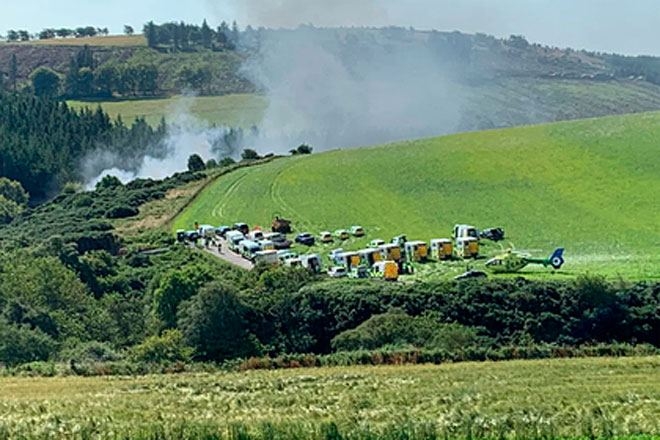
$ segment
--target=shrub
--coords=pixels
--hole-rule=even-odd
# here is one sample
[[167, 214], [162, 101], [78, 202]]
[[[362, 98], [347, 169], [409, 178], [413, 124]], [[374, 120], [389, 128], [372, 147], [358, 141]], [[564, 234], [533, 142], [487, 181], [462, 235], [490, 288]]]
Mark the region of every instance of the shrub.
[[250, 149], [245, 149], [241, 154], [241, 158], [244, 160], [256, 160], [260, 158], [260, 157], [256, 150]]
[[240, 300], [237, 292], [232, 285], [216, 282], [205, 287], [198, 294], [182, 304], [179, 313], [178, 324], [188, 344], [195, 347], [197, 357], [204, 360], [221, 361], [232, 358], [249, 356], [259, 354], [258, 342], [248, 330], [246, 316], [249, 310]]
[[227, 167], [235, 164], [236, 162], [233, 158], [229, 157], [224, 157], [226, 158], [221, 159], [219, 163], [219, 166], [223, 167]]
[[123, 356], [116, 351], [113, 347], [106, 343], [95, 341], [82, 343], [72, 348], [61, 352], [58, 357], [62, 360], [73, 360], [80, 363], [91, 362], [114, 362], [122, 360]]
[[205, 165], [203, 160], [198, 154], [194, 154], [189, 157], [188, 162], [188, 170], [191, 172], [195, 172], [202, 171], [205, 169]]
[[193, 349], [185, 344], [183, 334], [178, 330], [166, 330], [162, 335], [149, 337], [142, 343], [134, 347], [131, 351], [131, 358], [136, 362], [159, 364], [170, 364], [178, 362], [186, 362], [190, 360], [193, 353]]
[[138, 215], [139, 211], [138, 209], [130, 206], [114, 206], [107, 211], [105, 215], [107, 218], [114, 219], [118, 219], [132, 217]]
[[38, 329], [33, 329], [26, 325], [16, 325], [10, 324], [3, 320], [0, 320], [0, 363], [11, 366], [31, 362], [49, 360], [56, 347], [55, 341], [45, 333]]
[[111, 175], [105, 175], [96, 185], [96, 190], [115, 188], [123, 186], [121, 180], [115, 176]]

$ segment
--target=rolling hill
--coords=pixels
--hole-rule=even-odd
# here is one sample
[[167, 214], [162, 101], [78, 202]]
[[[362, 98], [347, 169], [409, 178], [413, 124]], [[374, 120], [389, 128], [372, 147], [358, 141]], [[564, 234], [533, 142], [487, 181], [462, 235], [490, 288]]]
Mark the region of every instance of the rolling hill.
[[[314, 233], [360, 224], [368, 230], [367, 238], [342, 244], [346, 248], [357, 248], [374, 238], [388, 239], [397, 234], [406, 233], [409, 238], [420, 239], [448, 236], [453, 224], [467, 222], [479, 227], [504, 226], [509, 241], [519, 248], [548, 253], [556, 246], [565, 246], [568, 257], [564, 273], [571, 276], [588, 271], [634, 278], [659, 278], [660, 158], [658, 142], [660, 135], [660, 113], [640, 114], [461, 134], [360, 149], [332, 151], [309, 156], [284, 158], [262, 166], [242, 169], [220, 178], [207, 188], [174, 222], [173, 229], [190, 228], [194, 221], [219, 225], [242, 221], [255, 225], [267, 225], [275, 213], [292, 218], [298, 231], [308, 230]], [[491, 243], [486, 253], [496, 252], [499, 248]]]

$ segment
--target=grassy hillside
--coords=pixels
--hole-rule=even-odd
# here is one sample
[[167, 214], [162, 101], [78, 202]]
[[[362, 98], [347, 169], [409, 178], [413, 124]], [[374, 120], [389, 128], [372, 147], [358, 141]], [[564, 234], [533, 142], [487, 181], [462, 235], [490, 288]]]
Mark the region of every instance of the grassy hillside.
[[[474, 438], [611, 438], [660, 432], [660, 383], [655, 379], [660, 360], [652, 357], [468, 363], [429, 366], [329, 368], [222, 374], [97, 378], [0, 378], [1, 396], [0, 434], [10, 432], [21, 438], [115, 438], [130, 434], [130, 438], [227, 438], [229, 426], [252, 433], [256, 437], [234, 436], [228, 438], [341, 438], [320, 434], [322, 423], [334, 422], [340, 431], [355, 433], [351, 438], [377, 438], [365, 432], [399, 429], [402, 433], [379, 438], [437, 438]], [[282, 437], [273, 434], [282, 430]]]
[[[660, 109], [660, 87], [644, 81], [612, 81], [608, 82], [581, 80], [547, 79], [501, 80], [463, 87], [466, 99], [458, 129], [464, 131], [592, 117], [647, 111]], [[126, 122], [138, 116], [145, 116], [150, 124], [157, 124], [164, 115], [168, 119], [172, 118], [174, 109], [189, 106], [190, 113], [212, 124], [248, 127], [258, 125], [268, 104], [267, 97], [260, 95], [237, 94], [225, 96], [203, 96], [186, 99], [188, 104], [182, 104], [179, 97], [156, 99], [141, 99], [118, 101], [69, 101], [76, 107], [101, 105], [105, 111], [115, 118], [119, 113]]]
[[119, 114], [125, 122], [129, 123], [137, 117], [145, 117], [150, 124], [157, 125], [163, 116], [169, 121], [175, 120], [177, 113], [185, 110], [198, 118], [211, 124], [224, 125], [248, 128], [260, 122], [267, 104], [266, 98], [260, 95], [240, 94], [208, 97], [194, 97], [188, 98], [177, 96], [171, 98], [161, 99], [132, 100], [96, 102], [82, 101], [69, 101], [69, 104], [76, 108], [101, 106], [111, 117], [116, 118]]
[[[470, 133], [362, 149], [333, 151], [306, 157], [286, 158], [260, 167], [240, 170], [217, 180], [175, 221], [174, 228], [189, 228], [195, 221], [220, 225], [240, 221], [261, 225], [268, 224], [275, 213], [292, 218], [298, 231], [308, 230], [314, 233], [360, 224], [368, 230], [367, 238], [343, 244], [345, 248], [358, 248], [373, 238], [389, 239], [396, 234], [405, 233], [413, 240], [449, 236], [452, 224], [467, 222], [481, 227], [504, 226], [509, 241], [519, 249], [536, 250], [545, 255], [558, 246], [566, 247], [567, 263], [562, 273], [571, 276], [588, 270], [637, 278], [658, 278], [660, 233], [657, 222], [660, 217], [660, 158], [657, 141], [660, 136], [660, 113], [643, 114]], [[498, 246], [490, 245], [486, 253], [497, 252]]]

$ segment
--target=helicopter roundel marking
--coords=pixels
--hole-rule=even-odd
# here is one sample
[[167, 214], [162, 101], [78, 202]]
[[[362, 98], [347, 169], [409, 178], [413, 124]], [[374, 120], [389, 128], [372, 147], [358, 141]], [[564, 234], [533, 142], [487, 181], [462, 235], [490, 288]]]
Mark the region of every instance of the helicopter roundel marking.
[[554, 268], [559, 268], [564, 262], [563, 258], [557, 256], [552, 258], [551, 263]]

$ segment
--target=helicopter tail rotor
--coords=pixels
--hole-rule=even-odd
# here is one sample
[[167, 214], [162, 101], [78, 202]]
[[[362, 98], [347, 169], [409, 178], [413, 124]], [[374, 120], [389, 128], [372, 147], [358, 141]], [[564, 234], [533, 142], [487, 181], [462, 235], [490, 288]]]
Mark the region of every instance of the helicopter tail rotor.
[[564, 248], [557, 248], [551, 256], [549, 260], [551, 265], [554, 269], [560, 269], [564, 263], [565, 261], [563, 257]]

